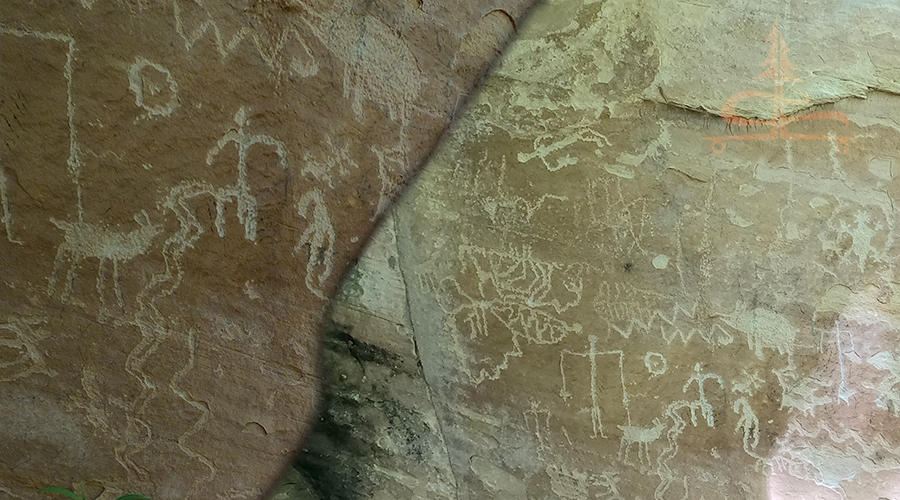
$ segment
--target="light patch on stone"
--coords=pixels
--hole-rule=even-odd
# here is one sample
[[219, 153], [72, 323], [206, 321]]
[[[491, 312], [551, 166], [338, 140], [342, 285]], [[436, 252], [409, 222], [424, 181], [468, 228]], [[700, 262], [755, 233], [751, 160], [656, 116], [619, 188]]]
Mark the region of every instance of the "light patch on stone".
[[879, 157], [881, 158], [873, 158], [869, 163], [869, 171], [875, 176], [884, 180], [892, 180], [894, 177], [892, 166], [892, 160], [888, 158]]
[[23, 449], [23, 445], [38, 447], [47, 454], [47, 458], [40, 463], [19, 459], [15, 473], [19, 474], [52, 468], [56, 470], [83, 459], [91, 453], [92, 449], [89, 444], [89, 433], [81, 418], [65, 406], [65, 398], [48, 397], [39, 393], [24, 390], [14, 387], [7, 387], [0, 395], [0, 406], [6, 411], [0, 412], [0, 440], [7, 449]]
[[612, 56], [614, 60], [621, 60], [630, 46], [630, 40], [629, 35], [633, 34], [635, 18], [650, 19], [644, 22], [652, 23], [657, 22], [657, 18], [660, 14], [655, 5], [642, 2], [633, 2], [629, 0], [606, 1], [602, 8], [603, 25], [607, 28], [602, 35], [602, 42], [606, 52]]
[[652, 259], [652, 264], [655, 268], [660, 270], [665, 269], [668, 265], [670, 258], [664, 254], [660, 254]]
[[900, 361], [894, 353], [882, 350], [866, 359], [867, 363], [879, 370], [886, 371], [890, 374], [881, 378], [876, 388], [878, 395], [875, 400], [877, 407], [883, 410], [890, 411], [895, 418], [900, 414], [900, 393], [897, 388], [897, 383], [900, 382]]
[[633, 179], [635, 175], [634, 171], [630, 168], [623, 165], [617, 164], [608, 164], [603, 168], [608, 172], [619, 177], [627, 179]]
[[746, 219], [739, 215], [735, 210], [729, 208], [725, 210], [731, 223], [737, 226], [744, 228], [748, 227], [753, 225], [753, 222]]
[[251, 280], [247, 280], [244, 285], [244, 292], [249, 298], [253, 300], [257, 300], [262, 297]]
[[799, 458], [816, 469], [816, 484], [834, 489], [840, 488], [841, 482], [853, 479], [857, 474], [865, 469], [865, 458], [850, 454], [830, 444], [817, 446], [812, 446], [798, 451]]
[[496, 498], [511, 498], [522, 499], [527, 498], [526, 484], [522, 480], [506, 471], [488, 460], [478, 456], [473, 456], [470, 460], [470, 468], [488, 489], [502, 496]]
[[461, 214], [457, 211], [453, 210], [439, 199], [429, 199], [426, 201], [427, 207], [427, 213], [429, 217], [438, 220], [442, 220], [450, 222], [459, 220], [461, 218]]
[[740, 195], [744, 197], [749, 197], [754, 195], [762, 191], [761, 189], [753, 185], [749, 184], [742, 184], [739, 189]]
[[800, 240], [800, 232], [798, 227], [795, 222], [788, 222], [786, 225], [786, 238], [790, 240]]
[[817, 196], [812, 198], [809, 202], [809, 206], [814, 209], [816, 209], [827, 205], [830, 203], [826, 199]]
[[817, 407], [827, 405], [833, 403], [835, 399], [825, 394], [833, 392], [833, 388], [829, 387], [823, 382], [809, 378], [804, 378], [799, 382], [795, 382], [783, 393], [782, 397], [781, 406], [794, 409], [808, 415], [813, 415]]
[[637, 155], [629, 153], [622, 153], [617, 157], [617, 161], [623, 164], [631, 166], [637, 166], [643, 162], [646, 158], [646, 154]]
[[847, 233], [851, 235], [853, 242], [851, 248], [851, 252], [857, 255], [860, 271], [865, 270], [865, 264], [869, 254], [877, 254], [877, 249], [872, 246], [872, 237], [876, 234], [876, 229], [880, 229], [881, 225], [876, 225], [874, 229], [867, 224], [870, 222], [870, 215], [866, 212], [861, 211], [856, 214], [855, 220], [856, 224], [854, 228], [842, 223], [842, 228]]
[[671, 145], [671, 135], [669, 129], [671, 123], [664, 121], [660, 121], [660, 135], [649, 144], [644, 152], [638, 154], [623, 152], [618, 156], [616, 161], [622, 164], [633, 167], [638, 166], [645, 161], [647, 157], [656, 156], [660, 150], [668, 150]]
[[248, 500], [256, 498], [260, 498], [263, 493], [259, 488], [247, 488], [245, 489], [231, 489], [217, 495], [215, 500]]
[[0, 206], [3, 212], [2, 219], [6, 231], [7, 241], [11, 243], [15, 243], [20, 245], [25, 244], [13, 236], [12, 225], [12, 214], [9, 200], [7, 180], [2, 168], [0, 168]]
[[842, 312], [850, 305], [853, 294], [852, 290], [848, 287], [844, 285], [835, 285], [827, 290], [816, 306], [816, 312]]
[[550, 478], [551, 490], [562, 499], [567, 500], [580, 500], [589, 498], [589, 490], [590, 478], [586, 473], [575, 470], [571, 471], [565, 470], [557, 466], [550, 465], [545, 469]]

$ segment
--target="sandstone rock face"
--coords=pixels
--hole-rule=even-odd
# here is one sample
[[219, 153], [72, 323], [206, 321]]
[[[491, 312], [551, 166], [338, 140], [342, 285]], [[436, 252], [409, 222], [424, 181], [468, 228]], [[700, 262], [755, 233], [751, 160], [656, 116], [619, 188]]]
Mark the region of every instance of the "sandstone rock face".
[[[899, 158], [897, 40], [890, 33], [900, 18], [897, 8], [872, 2], [828, 2], [827, 6], [773, 2], [725, 6], [691, 2], [553, 0], [536, 10], [449, 138], [394, 212], [400, 273], [405, 279], [413, 337], [443, 436], [457, 499], [527, 499], [894, 498], [900, 493], [900, 393], [900, 312], [894, 201], [900, 193]], [[350, 333], [370, 331], [365, 318]], [[374, 294], [386, 287], [368, 279]]]
[[323, 383], [323, 405], [317, 421], [304, 443], [297, 465], [298, 474], [286, 479], [296, 484], [284, 491], [283, 500], [330, 499], [381, 499], [385, 500], [456, 499], [456, 489], [443, 432], [419, 359], [407, 312], [404, 281], [399, 265], [393, 219], [388, 215], [351, 273], [347, 276], [332, 308], [322, 347]]
[[442, 2], [270, 1], [205, 2], [201, 0], [29, 2], [5, 1], [0, 9], [0, 270], [0, 407], [0, 496], [22, 499], [45, 498], [35, 492], [45, 486], [75, 487], [108, 499], [122, 493], [145, 493], [156, 499], [259, 498], [289, 460], [313, 418], [317, 399], [317, 337], [326, 301], [377, 219], [437, 140], [526, 8], [527, 1]]

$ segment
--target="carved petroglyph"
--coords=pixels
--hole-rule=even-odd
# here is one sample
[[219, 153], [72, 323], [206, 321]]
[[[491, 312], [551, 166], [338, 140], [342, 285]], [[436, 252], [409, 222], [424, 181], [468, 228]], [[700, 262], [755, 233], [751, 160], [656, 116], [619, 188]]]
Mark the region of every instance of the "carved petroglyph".
[[721, 317], [722, 322], [746, 335], [748, 347], [760, 360], [765, 359], [764, 349], [775, 349], [779, 354], [787, 356], [790, 364], [795, 350], [796, 329], [785, 316], [765, 308], [758, 307], [747, 310], [743, 305], [740, 310], [730, 315]]
[[[80, 263], [87, 259], [97, 259], [99, 263], [96, 287], [101, 303], [101, 315], [106, 313], [105, 289], [107, 280], [111, 277], [112, 287], [119, 309], [125, 307], [119, 282], [119, 265], [147, 252], [152, 241], [162, 230], [162, 226], [151, 223], [147, 213], [143, 211], [134, 217], [140, 228], [127, 232], [113, 231], [102, 225], [84, 222], [70, 222], [51, 220], [64, 234], [64, 241], [59, 245], [48, 287], [48, 294], [52, 296], [56, 293], [60, 276], [65, 268], [61, 296], [62, 301], [69, 301], [72, 294], [76, 271]], [[106, 262], [112, 263], [112, 273], [110, 277]]]
[[[840, 409], [870, 405], [873, 419], [851, 422], [858, 431], [893, 421], [900, 412], [900, 350], [894, 345], [869, 349], [843, 307], [817, 305], [824, 291], [838, 286], [852, 293], [871, 288], [892, 324], [897, 322], [894, 300], [897, 256], [893, 177], [883, 144], [893, 144], [897, 132], [858, 131], [873, 119], [850, 98], [824, 105], [847, 115], [846, 134], [860, 148], [836, 148], [800, 140], [731, 142], [728, 154], [714, 155], [699, 138], [707, 134], [708, 112], [736, 90], [725, 80], [708, 95], [693, 95], [695, 79], [671, 72], [712, 11], [692, 4], [660, 12], [620, 0], [601, 3], [549, 2], [560, 16], [535, 17], [546, 33], [523, 36], [527, 50], [508, 56], [501, 76], [491, 80], [432, 165], [403, 215], [412, 228], [407, 248], [418, 273], [429, 277], [408, 295], [423, 325], [445, 320], [436, 351], [453, 353], [460, 362], [439, 358], [443, 394], [457, 405], [478, 405], [499, 415], [526, 410], [526, 426], [539, 457], [537, 477], [529, 483], [529, 498], [596, 498], [590, 479], [606, 469], [617, 471], [619, 491], [627, 498], [751, 498], [792, 494], [763, 486], [777, 440], [793, 418], [809, 431], [818, 419], [831, 419], [836, 432]], [[518, 333], [519, 349], [506, 349], [511, 313], [535, 305], [526, 294], [504, 296], [502, 277], [511, 266], [485, 256], [528, 247], [530, 256], [557, 264], [552, 277], [577, 276], [585, 284], [578, 304], [560, 313], [545, 305], [536, 308], [569, 325], [584, 325], [581, 331], [534, 339]], [[876, 483], [863, 466], [855, 443], [828, 448], [828, 431], [821, 431], [787, 454], [814, 484]], [[580, 57], [570, 73], [555, 78], [526, 64], [562, 45]], [[592, 45], [567, 46], [602, 17], [622, 33], [606, 47], [619, 47], [618, 57]], [[837, 146], [840, 138], [826, 136], [828, 124], [792, 122], [788, 125]], [[706, 62], [737, 61], [728, 50], [729, 35], [719, 39], [723, 46], [699, 51]], [[560, 400], [548, 383], [548, 359], [560, 356]], [[683, 8], [692, 12], [675, 27], [657, 32], [665, 17]], [[514, 457], [502, 448], [520, 441], [495, 434], [494, 456]], [[821, 65], [801, 92], [821, 91]], [[860, 439], [894, 444], [896, 433], [880, 432]], [[619, 60], [607, 79], [596, 62], [605, 57]], [[795, 21], [781, 26], [812, 37], [814, 30]], [[566, 288], [549, 286], [547, 297], [566, 302]], [[685, 43], [663, 58], [673, 37]], [[639, 75], [641, 57], [658, 54]], [[894, 108], [897, 99], [888, 97], [875, 108]], [[805, 111], [777, 109], [775, 119]], [[592, 109], [578, 107], [591, 92]], [[576, 78], [590, 79], [590, 85], [576, 87]], [[828, 492], [808, 498], [840, 498]], [[638, 90], [621, 89], [633, 80]], [[890, 462], [896, 453], [879, 452]]]
[[747, 454], [756, 458], [763, 459], [754, 452], [759, 443], [760, 435], [760, 424], [757, 416], [746, 397], [741, 397], [734, 402], [733, 409], [740, 417], [734, 431], [742, 431], [743, 449]]
[[628, 258], [634, 255], [646, 255], [649, 251], [644, 247], [650, 228], [646, 224], [652, 205], [651, 201], [645, 196], [634, 196], [629, 192], [624, 180], [618, 177], [608, 177], [588, 180], [589, 195], [587, 199], [589, 216], [587, 223], [590, 230], [602, 234], [610, 234], [611, 240], [603, 247], [617, 257]]
[[[837, 395], [838, 399], [842, 400], [847, 404], [856, 391], [848, 386], [848, 368], [846, 362], [848, 358], [857, 363], [861, 361], [858, 356], [853, 342], [853, 332], [849, 331], [843, 332], [839, 320], [836, 320], [834, 329], [836, 336], [837, 356], [837, 360], [840, 371], [840, 382], [837, 391]], [[849, 357], [844, 351], [849, 351]]]
[[619, 476], [614, 470], [607, 470], [595, 475], [587, 473], [576, 468], [568, 468], [564, 466], [551, 464], [545, 468], [545, 472], [550, 476], [551, 490], [563, 500], [581, 500], [587, 498], [602, 500], [625, 500], [619, 489]]
[[629, 450], [631, 446], [636, 444], [638, 449], [638, 458], [639, 464], [649, 467], [651, 463], [649, 452], [649, 444], [659, 439], [663, 432], [666, 428], [666, 424], [656, 417], [653, 427], [627, 426], [617, 426], [623, 433], [618, 454], [618, 459], [627, 463]]
[[[391, 120], [399, 120], [405, 129], [408, 123], [413, 110], [409, 104], [416, 101], [416, 97], [427, 81], [416, 63], [416, 58], [390, 27], [372, 17], [367, 17], [361, 27], [351, 31], [356, 31], [361, 35], [359, 39], [348, 40], [338, 37], [320, 37], [323, 43], [334, 52], [350, 56], [343, 77], [343, 89], [344, 97], [351, 100], [354, 113], [360, 122], [365, 116], [364, 102], [368, 100], [385, 107]], [[404, 132], [401, 131], [401, 144], [405, 143]]]
[[89, 366], [82, 369], [81, 390], [69, 396], [68, 407], [79, 410], [84, 414], [86, 419], [94, 428], [96, 434], [111, 436], [117, 441], [113, 450], [116, 460], [122, 468], [145, 481], [148, 471], [138, 463], [134, 457], [149, 446], [154, 434], [150, 425], [135, 414], [134, 402], [118, 397], [107, 395], [101, 387], [101, 377], [94, 368]]
[[190, 457], [203, 464], [209, 471], [208, 476], [195, 479], [193, 487], [195, 489], [205, 483], [213, 480], [218, 470], [211, 459], [190, 447], [187, 441], [204, 427], [210, 419], [212, 414], [209, 404], [204, 401], [199, 401], [190, 395], [185, 389], [180, 386], [181, 382], [194, 367], [196, 352], [197, 334], [192, 330], [187, 333], [187, 350], [190, 356], [187, 362], [171, 379], [168, 385], [170, 390], [185, 402], [196, 410], [200, 412], [200, 416], [189, 429], [178, 437], [177, 442], [180, 450]]
[[[181, 261], [185, 251], [194, 247], [205, 230], [197, 216], [191, 202], [197, 198], [212, 197], [216, 208], [214, 224], [218, 237], [225, 237], [225, 208], [227, 204], [237, 202], [237, 218], [244, 226], [244, 238], [255, 242], [258, 228], [258, 200], [250, 188], [248, 155], [252, 147], [272, 147], [278, 157], [278, 163], [282, 170], [287, 170], [287, 151], [283, 142], [269, 135], [248, 133], [244, 129], [249, 124], [248, 108], [240, 107], [233, 117], [236, 127], [225, 133], [207, 153], [206, 162], [210, 166], [229, 144], [233, 143], [237, 150], [237, 178], [234, 183], [223, 187], [214, 186], [206, 182], [196, 181], [186, 182], [173, 187], [159, 204], [162, 209], [173, 214], [178, 222], [178, 230], [163, 242], [162, 251], [166, 266], [165, 270], [153, 276], [142, 292], [141, 302], [145, 307], [164, 296], [170, 295], [181, 283], [183, 272]], [[154, 318], [149, 324], [158, 324]], [[151, 332], [153, 327], [147, 326]]]
[[40, 341], [49, 337], [49, 333], [39, 326], [47, 322], [46, 318], [26, 317], [14, 317], [7, 317], [7, 322], [0, 325], [0, 369], [0, 382], [8, 382], [35, 374], [42, 374], [52, 377], [57, 373], [49, 367], [42, 350], [38, 345]]
[[325, 152], [315, 155], [308, 152], [304, 153], [304, 165], [300, 172], [304, 175], [309, 175], [333, 189], [336, 181], [359, 169], [359, 165], [354, 159], [347, 144], [336, 140], [331, 136], [327, 136]]
[[542, 210], [552, 210], [555, 205], [546, 205], [550, 202], [565, 202], [570, 201], [567, 196], [545, 193], [534, 199], [524, 196], [517, 195], [514, 190], [509, 187], [507, 182], [508, 170], [507, 155], [503, 156], [499, 165], [492, 165], [488, 157], [488, 151], [485, 151], [479, 163], [482, 166], [499, 169], [499, 177], [497, 181], [496, 192], [486, 194], [481, 202], [481, 205], [493, 224], [500, 226], [512, 226], [516, 224], [531, 224], [537, 213]]
[[274, 147], [279, 157], [282, 169], [287, 169], [287, 153], [283, 143], [268, 135], [262, 134], [249, 134], [244, 131], [244, 127], [248, 124], [248, 108], [242, 107], [235, 114], [234, 120], [238, 128], [229, 130], [208, 153], [206, 160], [207, 165], [212, 165], [216, 156], [230, 143], [234, 143], [238, 149], [237, 180], [235, 184], [219, 190], [213, 193], [217, 200], [217, 211], [216, 225], [219, 236], [224, 238], [225, 234], [223, 209], [225, 200], [233, 200], [237, 201], [238, 218], [244, 225], [246, 238], [252, 241], [256, 239], [257, 229], [257, 213], [258, 207], [257, 200], [252, 193], [248, 179], [247, 153], [250, 148], [256, 144]]
[[731, 390], [732, 392], [744, 394], [750, 396], [754, 395], [756, 390], [763, 386], [764, 381], [760, 376], [758, 370], [754, 370], [751, 375], [746, 368], [742, 370], [741, 377], [731, 380]]
[[[156, 497], [260, 497], [275, 463], [287, 463], [296, 436], [309, 420], [314, 383], [306, 371], [314, 364], [316, 308], [330, 294], [348, 256], [358, 245], [342, 246], [339, 235], [357, 244], [367, 234], [371, 212], [383, 212], [448, 121], [446, 106], [471, 85], [443, 63], [459, 48], [455, 27], [480, 14], [478, 5], [436, 10], [399, 5], [381, 7], [346, 1], [328, 3], [252, 1], [241, 5], [192, 0], [116, 3], [82, 0], [68, 4], [53, 20], [28, 7], [1, 15], [13, 26], [34, 23], [73, 33], [67, 77], [70, 83], [72, 136], [69, 174], [60, 176], [72, 191], [45, 189], [28, 202], [38, 210], [17, 213], [20, 192], [15, 177], [4, 171], [0, 199], [8, 241], [36, 242], [32, 257], [0, 284], [23, 314], [49, 307], [55, 311], [51, 324], [65, 328], [59, 339], [85, 343], [73, 355], [90, 354], [85, 372], [68, 360], [53, 367], [63, 374], [48, 389], [70, 394], [68, 414], [89, 432], [92, 460], [61, 471], [67, 477], [96, 477], [99, 469], [111, 495], [130, 483]], [[13, 64], [52, 73], [47, 61], [65, 60], [65, 51], [54, 49], [52, 57], [34, 59], [13, 54]], [[213, 451], [230, 435], [241, 450], [227, 473]], [[328, 141], [309, 170], [279, 171]], [[242, 438], [230, 425], [258, 421], [268, 434]], [[39, 177], [56, 173], [42, 164], [22, 185], [46, 188]], [[245, 322], [255, 329], [244, 344], [226, 338]], [[57, 139], [45, 156], [64, 158], [64, 143]], [[49, 284], [13, 282], [34, 271]], [[293, 348], [299, 356], [288, 370], [277, 366]], [[29, 390], [44, 391], [42, 374], [29, 378]], [[256, 401], [271, 417], [239, 415], [256, 409]], [[48, 234], [26, 233], [24, 220]], [[61, 104], [66, 100], [58, 84], [52, 96]], [[100, 350], [89, 348], [99, 339], [110, 340]], [[264, 458], [248, 466], [246, 459], [254, 453]], [[13, 351], [0, 347], [2, 362]], [[94, 23], [115, 19], [100, 30]], [[53, 345], [53, 355], [68, 352]]]
[[[531, 153], [519, 152], [517, 158], [520, 163], [524, 163], [538, 157], [549, 172], [555, 172], [579, 163], [579, 155], [568, 150], [577, 144], [581, 149], [588, 148], [595, 148], [589, 152], [591, 157], [599, 158], [603, 156], [602, 148], [611, 145], [606, 136], [588, 127], [583, 127], [566, 134], [556, 132], [536, 137], [533, 144], [533, 149]], [[557, 138], [563, 136], [562, 140]]]
[[791, 421], [784, 435], [778, 439], [778, 449], [772, 460], [769, 482], [777, 484], [784, 481], [803, 481], [811, 483], [809, 489], [821, 494], [828, 492], [837, 493], [839, 498], [848, 498], [845, 488], [861, 476], [877, 477], [885, 473], [895, 477], [900, 465], [900, 456], [885, 435], [865, 435], [863, 429], [851, 428], [840, 423], [819, 420], [814, 422]]
[[523, 413], [525, 425], [534, 435], [539, 452], [547, 452], [552, 444], [550, 433], [550, 422], [551, 412], [547, 409], [543, 407], [537, 402], [533, 400], [530, 403], [530, 408]]
[[335, 230], [321, 191], [317, 190], [312, 190], [303, 195], [297, 203], [298, 213], [301, 217], [307, 220], [308, 224], [301, 236], [294, 249], [294, 253], [306, 253], [307, 260], [305, 281], [308, 289], [321, 299], [326, 299], [325, 291], [332, 272], [336, 240]]
[[381, 215], [398, 195], [402, 187], [406, 184], [406, 180], [409, 176], [409, 170], [410, 166], [406, 156], [406, 148], [401, 145], [390, 148], [371, 147], [371, 151], [377, 156], [379, 177], [381, 181], [381, 190], [376, 210], [375, 217]]
[[[562, 461], [554, 463], [550, 463], [545, 467], [545, 471], [550, 478], [551, 490], [561, 498], [568, 500], [580, 500], [586, 498], [593, 498], [611, 500], [625, 500], [619, 490], [619, 475], [614, 469], [604, 470], [596, 474], [590, 474], [569, 466]], [[526, 428], [533, 433], [537, 446], [538, 454], [546, 459], [557, 458], [554, 453], [555, 442], [551, 433], [551, 411], [532, 400], [529, 409], [523, 413]], [[567, 436], [565, 428], [561, 426], [560, 431]], [[573, 446], [572, 440], [567, 440], [569, 447]]]
[[718, 383], [721, 388], [725, 388], [724, 382], [720, 376], [710, 373], [703, 373], [699, 362], [694, 366], [694, 373], [685, 384], [682, 389], [685, 394], [695, 382], [698, 389], [698, 399], [694, 400], [689, 403], [692, 424], [696, 427], [698, 425], [696, 416], [696, 412], [699, 408], [701, 414], [704, 418], [708, 427], [715, 427], [714, 416], [714, 409], [707, 399], [706, 395], [704, 381], [711, 380]]
[[170, 71], [160, 64], [149, 61], [140, 56], [129, 68], [128, 72], [129, 88], [135, 97], [135, 105], [147, 111], [149, 116], [169, 116], [179, 106], [178, 95], [178, 86]]
[[[172, 2], [176, 33], [184, 44], [185, 49], [189, 52], [200, 42], [208, 39], [212, 40], [223, 62], [235, 52], [245, 40], [249, 40], [270, 69], [279, 74], [288, 70], [301, 77], [315, 76], [319, 70], [319, 66], [303, 37], [296, 27], [284, 27], [275, 33], [267, 34], [264, 30], [256, 29], [251, 25], [243, 25], [230, 29], [225, 26], [235, 23], [233, 19], [217, 18], [202, 0], [181, 1], [177, 0]], [[264, 18], [267, 12], [252, 12]]]
[[[600, 319], [606, 323], [610, 331], [616, 333], [625, 339], [630, 339], [634, 333], [656, 335], [668, 344], [672, 344], [676, 339], [686, 343], [696, 336], [702, 337], [710, 343], [727, 344], [730, 336], [717, 325], [712, 326], [712, 333], [698, 326], [697, 315], [699, 303], [695, 301], [690, 305], [683, 304], [684, 300], [668, 294], [663, 294], [650, 290], [644, 290], [627, 283], [603, 281], [599, 285], [599, 291], [593, 303]], [[649, 303], [655, 303], [656, 307], [645, 307]]]
[[590, 415], [593, 432], [592, 437], [606, 437], [601, 416], [601, 392], [608, 392], [611, 388], [601, 387], [598, 380], [599, 376], [598, 370], [609, 365], [599, 363], [598, 356], [615, 356], [618, 365], [619, 379], [621, 386], [621, 403], [626, 416], [627, 425], [631, 426], [631, 416], [629, 406], [628, 393], [626, 387], [624, 375], [624, 354], [621, 350], [603, 351], [597, 350], [598, 337], [589, 334], [589, 350], [582, 352], [574, 352], [567, 349], [562, 350], [560, 354], [560, 367], [561, 383], [560, 396], [565, 400], [572, 396], [567, 387], [567, 380], [565, 366], [565, 355], [575, 356], [585, 358], [589, 361], [590, 373]]
[[464, 361], [467, 372], [476, 384], [489, 379], [495, 381], [508, 366], [511, 358], [523, 356], [522, 342], [538, 345], [556, 344], [568, 336], [582, 332], [582, 324], [566, 322], [559, 316], [581, 302], [584, 285], [582, 280], [583, 266], [566, 266], [533, 257], [530, 249], [490, 250], [468, 244], [459, 247], [456, 257], [460, 267], [460, 278], [444, 278], [441, 283], [449, 295], [455, 298], [454, 307], [444, 310], [458, 346], [467, 339], [473, 342], [493, 334], [490, 325], [501, 324], [512, 345], [497, 358], [488, 358], [476, 361]]
[[[187, 442], [205, 428], [212, 416], [209, 404], [193, 397], [181, 386], [181, 382], [193, 371], [196, 357], [197, 333], [193, 330], [182, 333], [166, 327], [166, 321], [154, 303], [169, 293], [180, 284], [180, 279], [169, 288], [157, 286], [153, 279], [138, 300], [140, 308], [129, 323], [141, 331], [141, 341], [129, 352], [125, 362], [125, 371], [141, 383], [140, 392], [124, 401], [110, 400], [111, 403], [122, 408], [126, 421], [126, 429], [118, 431], [127, 438], [116, 450], [117, 461], [127, 470], [145, 479], [150, 472], [134, 457], [150, 445], [154, 436], [154, 427], [147, 421], [156, 400], [164, 395], [169, 397], [173, 394], [184, 403], [183, 412], [193, 411], [198, 414], [188, 429], [178, 435], [176, 441], [182, 453], [203, 470], [209, 470], [207, 474], [194, 477], [192, 491], [211, 481], [217, 473], [218, 469], [209, 457], [195, 449], [196, 444]], [[167, 341], [183, 341], [187, 359], [182, 366], [171, 366], [176, 371], [169, 377], [159, 371], [153, 356], [159, 356], [161, 345]], [[97, 403], [97, 397], [90, 397], [93, 391], [87, 391], [94, 408]], [[142, 436], [139, 440], [133, 436]]]
[[666, 359], [662, 354], [654, 352], [648, 352], [644, 357], [644, 363], [649, 373], [654, 377], [665, 374], [668, 368], [668, 364]]
[[[10, 28], [0, 22], [0, 35], [5, 34], [22, 38], [31, 37], [42, 40], [58, 42], [65, 44], [67, 49], [66, 62], [62, 70], [66, 81], [67, 113], [69, 137], [69, 155], [67, 159], [67, 168], [70, 176], [76, 188], [77, 196], [78, 220], [83, 220], [82, 190], [80, 180], [82, 165], [75, 127], [75, 106], [73, 90], [73, 71], [72, 67], [75, 56], [76, 48], [75, 39], [68, 35], [20, 29]], [[5, 201], [4, 205], [4, 222], [8, 222], [11, 213]], [[0, 170], [2, 170], [2, 164], [0, 164]]]
[[[132, 303], [122, 294], [122, 265], [150, 253], [158, 236], [163, 235], [166, 219], [152, 220], [146, 209], [134, 215], [136, 229], [123, 229], [98, 220], [84, 211], [82, 181], [83, 165], [76, 130], [73, 67], [76, 50], [75, 39], [66, 35], [11, 28], [0, 25], [0, 34], [65, 43], [67, 58], [62, 71], [67, 85], [68, 151], [67, 170], [77, 196], [74, 217], [67, 220], [49, 219], [62, 233], [46, 288], [47, 294], [68, 303], [84, 306], [75, 296], [74, 283], [79, 270], [90, 260], [96, 261], [96, 291], [101, 305], [97, 314], [100, 321], [114, 314], [116, 328], [138, 328], [143, 339], [126, 358], [124, 369], [142, 384], [141, 394], [124, 397], [109, 394], [101, 385], [106, 379], [90, 366], [85, 367], [81, 379], [81, 390], [71, 395], [67, 404], [71, 410], [79, 412], [101, 434], [116, 442], [109, 450], [125, 471], [142, 481], [149, 480], [151, 473], [142, 454], [156, 438], [152, 417], [154, 401], [164, 384], [147, 369], [162, 342], [173, 335], [154, 302], [180, 285], [180, 254], [174, 240], [192, 245], [189, 212], [172, 210], [182, 224], [182, 231], [168, 237], [162, 248], [168, 270], [151, 278]], [[48, 366], [36, 342], [48, 335], [41, 326], [45, 319], [12, 319], [0, 327], [0, 332], [14, 333], [16, 337], [0, 336], [0, 380], [7, 381], [33, 374], [57, 375]], [[148, 117], [170, 115], [178, 106], [177, 85], [167, 68], [139, 57], [127, 71], [129, 86], [135, 97], [135, 104], [146, 111]], [[178, 383], [193, 367], [194, 333], [189, 333], [186, 341], [190, 359], [171, 379], [168, 389], [183, 398], [188, 408], [195, 408], [202, 413], [197, 423], [177, 440], [180, 449], [190, 459], [208, 467], [212, 463], [185, 441], [200, 430], [209, 418], [209, 409], [199, 406], [179, 391]], [[3, 175], [0, 184], [0, 195], [8, 238], [13, 240], [12, 209], [7, 190], [7, 176]], [[242, 128], [223, 139], [237, 141], [239, 152], [259, 142], [272, 143], [268, 138], [244, 134]], [[222, 196], [248, 203], [249, 190], [239, 188], [246, 175], [240, 163], [238, 187]], [[242, 213], [250, 230], [255, 222], [249, 209]], [[7, 349], [18, 353], [17, 359], [7, 359]], [[197, 484], [209, 482], [211, 476], [198, 478]], [[137, 306], [133, 316], [125, 306]], [[166, 209], [167, 200], [163, 200], [161, 208]]]

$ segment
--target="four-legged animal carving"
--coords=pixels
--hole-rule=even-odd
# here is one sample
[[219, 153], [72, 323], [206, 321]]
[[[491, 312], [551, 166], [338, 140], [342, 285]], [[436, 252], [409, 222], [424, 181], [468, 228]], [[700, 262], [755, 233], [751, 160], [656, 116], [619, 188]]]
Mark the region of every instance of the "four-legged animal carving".
[[48, 296], [56, 293], [60, 274], [65, 261], [69, 260], [60, 298], [66, 303], [70, 299], [77, 266], [80, 262], [90, 258], [95, 258], [99, 260], [96, 285], [101, 303], [101, 314], [107, 314], [104, 293], [108, 272], [105, 265], [107, 261], [111, 261], [113, 287], [119, 309], [124, 307], [119, 281], [119, 264], [130, 260], [146, 252], [153, 238], [162, 231], [162, 226], [151, 223], [147, 212], [143, 211], [134, 217], [140, 228], [127, 232], [119, 232], [111, 230], [101, 225], [82, 221], [68, 222], [51, 219], [52, 223], [64, 232], [64, 240], [59, 246], [54, 263], [54, 269], [49, 279]]
[[632, 444], [638, 444], [638, 453], [639, 463], [643, 465], [645, 457], [648, 467], [650, 464], [649, 449], [649, 444], [659, 438], [666, 426], [659, 418], [654, 419], [654, 426], [648, 428], [636, 426], [617, 426], [624, 433], [621, 440], [618, 455], [619, 460], [627, 459], [628, 452]]

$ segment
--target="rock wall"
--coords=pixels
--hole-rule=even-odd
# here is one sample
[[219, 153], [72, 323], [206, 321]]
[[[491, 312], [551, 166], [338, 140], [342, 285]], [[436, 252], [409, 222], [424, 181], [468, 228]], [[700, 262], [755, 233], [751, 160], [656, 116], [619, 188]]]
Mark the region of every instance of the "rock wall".
[[[448, 459], [455, 499], [632, 499], [895, 498], [900, 492], [899, 394], [900, 320], [895, 198], [900, 194], [898, 137], [898, 40], [892, 33], [900, 14], [892, 3], [833, 1], [813, 5], [791, 2], [731, 3], [607, 0], [551, 0], [535, 11], [461, 120], [393, 213], [400, 276], [404, 279], [412, 337], [447, 453], [435, 455], [435, 468]], [[377, 297], [396, 285], [376, 281], [384, 273], [364, 264], [345, 285], [345, 295]], [[372, 434], [368, 474], [375, 478], [387, 452]], [[359, 307], [365, 314], [348, 331], [359, 338], [368, 335], [376, 309]], [[403, 489], [389, 486], [367, 490], [370, 499]], [[399, 336], [374, 341], [381, 349], [402, 344]]]
[[144, 493], [156, 499], [259, 498], [287, 464], [314, 417], [317, 400], [318, 335], [326, 301], [379, 217], [447, 127], [528, 6], [525, 0], [488, 0], [476, 2], [242, 0], [222, 3], [197, 0], [95, 0], [30, 2], [5, 0], [0, 7], [0, 298], [0, 496], [18, 499], [46, 498], [36, 490], [48, 486], [83, 489], [90, 497], [113, 498], [123, 493]]

